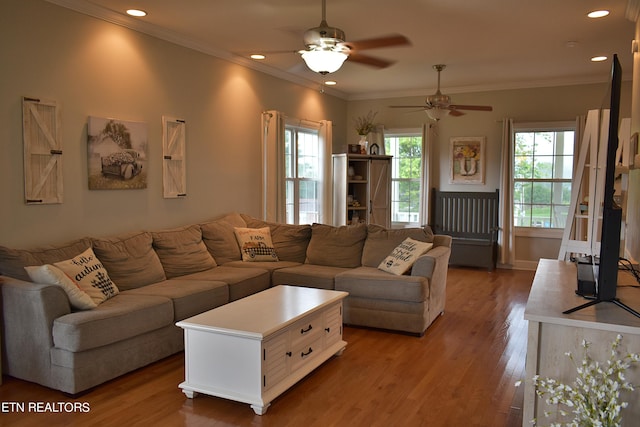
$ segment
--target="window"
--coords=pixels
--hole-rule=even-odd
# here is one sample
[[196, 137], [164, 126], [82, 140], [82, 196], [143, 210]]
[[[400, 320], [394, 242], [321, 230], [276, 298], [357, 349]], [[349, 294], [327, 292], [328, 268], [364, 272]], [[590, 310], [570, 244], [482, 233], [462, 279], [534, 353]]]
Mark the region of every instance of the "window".
[[573, 164], [575, 124], [528, 126], [527, 128], [514, 125], [514, 152], [513, 211], [515, 227], [530, 227], [550, 229], [564, 229], [571, 199], [571, 184], [573, 173]]
[[385, 153], [393, 156], [392, 165], [391, 219], [393, 225], [400, 226], [417, 225], [420, 221], [422, 161], [423, 162], [422, 136], [421, 132], [407, 132], [403, 133], [390, 133], [385, 135]]
[[322, 173], [322, 158], [319, 139], [318, 130], [300, 127], [285, 125], [285, 133], [284, 150], [285, 160], [286, 222], [290, 224], [310, 224], [321, 220], [320, 215], [322, 211], [322, 185], [321, 181]]

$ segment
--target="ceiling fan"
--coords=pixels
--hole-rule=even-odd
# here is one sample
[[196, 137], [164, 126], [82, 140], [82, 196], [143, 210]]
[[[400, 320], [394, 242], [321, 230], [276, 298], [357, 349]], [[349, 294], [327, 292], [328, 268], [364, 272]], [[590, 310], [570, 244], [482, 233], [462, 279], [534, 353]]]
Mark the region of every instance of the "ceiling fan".
[[461, 110], [492, 111], [492, 106], [468, 105], [451, 104], [451, 100], [450, 96], [442, 94], [440, 88], [440, 72], [445, 69], [447, 65], [441, 64], [437, 64], [432, 67], [438, 72], [437, 89], [435, 94], [427, 96], [425, 99], [425, 106], [414, 106], [402, 105], [390, 106], [390, 108], [418, 108], [426, 111], [429, 116], [436, 121], [440, 119], [444, 110], [448, 110], [448, 114], [452, 116], [460, 116], [465, 114]]
[[355, 62], [379, 68], [384, 68], [392, 65], [393, 61], [377, 58], [359, 53], [364, 50], [393, 46], [410, 45], [410, 41], [405, 36], [399, 35], [394, 35], [357, 41], [347, 42], [344, 31], [338, 28], [329, 26], [326, 20], [326, 0], [322, 0], [322, 19], [318, 27], [312, 28], [304, 32], [304, 42], [306, 49], [299, 52], [309, 68], [317, 73], [324, 74], [335, 72], [340, 68], [346, 59]]

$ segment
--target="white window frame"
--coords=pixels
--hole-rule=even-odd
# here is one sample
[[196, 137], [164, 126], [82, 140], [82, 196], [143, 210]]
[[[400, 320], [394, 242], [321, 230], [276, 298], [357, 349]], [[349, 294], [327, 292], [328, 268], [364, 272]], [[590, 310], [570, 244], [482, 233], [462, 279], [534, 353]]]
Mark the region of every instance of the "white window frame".
[[[575, 167], [577, 156], [578, 143], [577, 138], [578, 134], [575, 121], [558, 121], [556, 122], [514, 123], [512, 131], [513, 154], [511, 158], [512, 166], [512, 170], [515, 170], [515, 152], [516, 134], [522, 132], [538, 132], [551, 131], [556, 132], [569, 130], [574, 132], [573, 164], [574, 166], [571, 183], [576, 172]], [[515, 212], [513, 209], [511, 213], [513, 223], [514, 235], [520, 237], [532, 237], [562, 239], [564, 228], [533, 227], [515, 226]], [[515, 177], [511, 178], [511, 188], [513, 193], [516, 181]]]
[[[313, 123], [302, 123], [298, 121], [285, 120], [285, 146], [286, 142], [287, 134], [291, 133], [291, 152], [287, 153], [285, 148], [285, 187], [286, 201], [285, 214], [286, 222], [290, 224], [295, 224], [317, 222], [321, 221], [324, 208], [323, 181], [323, 149], [321, 145], [319, 132], [320, 126]], [[299, 137], [300, 133], [307, 135], [313, 135], [318, 146], [316, 152], [318, 161], [317, 166], [317, 178], [313, 178], [304, 176], [300, 176], [298, 156], [299, 153], [298, 146]], [[312, 220], [306, 219], [301, 222], [300, 215], [300, 185], [304, 182], [316, 182], [316, 208], [315, 216]], [[287, 176], [287, 159], [290, 168], [291, 176]], [[292, 206], [293, 212], [289, 212], [289, 206]]]
[[319, 138], [319, 152], [321, 157], [322, 203], [322, 212], [320, 212], [320, 223], [332, 223], [331, 176], [331, 156], [333, 128], [331, 120], [312, 121], [288, 118], [285, 114], [276, 110], [263, 111], [261, 120], [262, 130], [262, 197], [261, 204], [263, 221], [286, 223], [286, 217], [285, 160], [284, 148], [285, 128], [286, 124], [302, 126], [318, 130]]
[[[392, 160], [392, 172], [391, 184], [392, 188], [391, 195], [391, 223], [393, 228], [415, 227], [420, 226], [422, 219], [426, 217], [426, 213], [422, 212], [424, 204], [422, 199], [426, 196], [422, 183], [424, 179], [423, 173], [426, 160], [425, 145], [424, 137], [422, 129], [393, 129], [385, 130], [384, 138], [385, 150], [387, 155], [395, 156]], [[415, 137], [420, 138], [421, 144], [421, 157], [420, 176], [415, 179], [405, 179], [396, 177], [396, 170], [399, 159], [396, 153], [387, 151], [387, 138], [399, 138], [402, 137]], [[395, 195], [397, 192], [395, 185], [401, 181], [417, 181], [420, 187], [419, 194], [420, 200], [416, 201], [419, 207], [417, 214], [418, 218], [416, 222], [410, 221], [394, 221], [394, 205], [400, 202]]]

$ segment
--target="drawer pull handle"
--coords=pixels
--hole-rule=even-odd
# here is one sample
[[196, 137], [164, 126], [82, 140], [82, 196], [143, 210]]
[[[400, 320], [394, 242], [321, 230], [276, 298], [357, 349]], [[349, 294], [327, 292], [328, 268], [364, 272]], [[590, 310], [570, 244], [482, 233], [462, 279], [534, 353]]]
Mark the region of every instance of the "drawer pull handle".
[[301, 357], [305, 357], [309, 355], [313, 352], [312, 348], [310, 347], [308, 351], [308, 352], [304, 353], [306, 352], [301, 352]]
[[304, 334], [312, 330], [312, 325], [309, 325], [307, 329], [301, 329], [300, 333], [303, 334]]
[[290, 352], [286, 352], [286, 354], [289, 358], [290, 357], [292, 356], [292, 352], [288, 351]]
[[330, 333], [330, 327], [326, 327], [328, 328], [325, 328], [325, 331], [328, 333]]

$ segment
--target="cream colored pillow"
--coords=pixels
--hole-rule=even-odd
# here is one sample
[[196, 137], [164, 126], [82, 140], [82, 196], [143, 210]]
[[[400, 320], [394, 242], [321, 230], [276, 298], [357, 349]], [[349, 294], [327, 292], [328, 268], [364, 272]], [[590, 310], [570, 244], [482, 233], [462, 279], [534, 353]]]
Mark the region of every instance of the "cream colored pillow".
[[41, 266], [27, 266], [25, 269], [31, 280], [36, 283], [56, 285], [62, 287], [69, 299], [71, 306], [77, 309], [83, 310], [95, 308], [97, 305], [88, 294], [84, 291], [60, 269], [50, 264], [46, 264]]
[[269, 227], [257, 228], [245, 228], [235, 227], [234, 232], [241, 251], [243, 261], [278, 261], [278, 257], [274, 248]]
[[398, 245], [378, 266], [379, 269], [397, 275], [402, 275], [410, 269], [418, 257], [425, 253], [433, 247], [433, 243], [430, 243], [418, 241], [411, 238], [406, 238], [403, 242]]
[[81, 254], [69, 260], [54, 263], [54, 265], [64, 272], [79, 288], [86, 292], [97, 305], [118, 294], [119, 290], [111, 280], [106, 270], [93, 252], [92, 248], [89, 248]]

